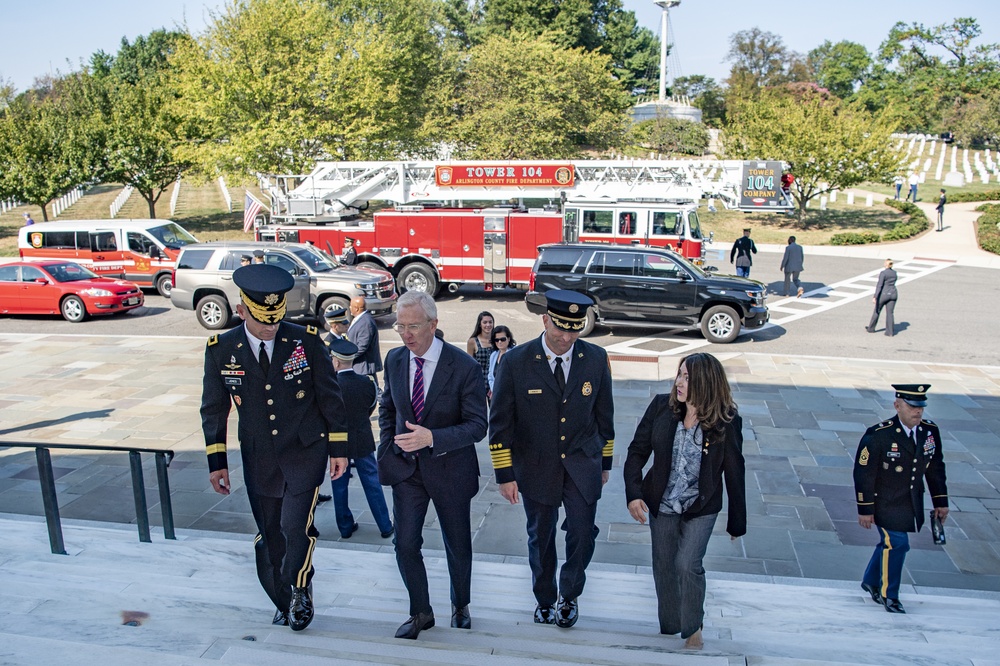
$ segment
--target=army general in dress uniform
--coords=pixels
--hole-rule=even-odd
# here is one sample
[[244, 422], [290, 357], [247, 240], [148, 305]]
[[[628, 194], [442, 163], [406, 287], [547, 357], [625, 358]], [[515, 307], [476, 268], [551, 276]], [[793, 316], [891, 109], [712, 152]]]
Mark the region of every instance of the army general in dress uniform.
[[854, 466], [854, 478], [859, 524], [869, 530], [874, 523], [879, 533], [879, 541], [863, 576], [862, 587], [876, 603], [883, 604], [888, 613], [906, 613], [897, 596], [905, 554], [909, 550], [908, 533], [920, 531], [925, 518], [923, 499], [925, 477], [929, 488], [935, 516], [943, 522], [949, 513], [945, 471], [939, 429], [933, 422], [922, 419], [928, 385], [910, 385], [894, 384], [897, 415], [868, 429], [860, 442]]
[[340, 389], [333, 372], [330, 356], [316, 329], [282, 322], [286, 307], [285, 294], [294, 286], [289, 273], [273, 265], [254, 264], [237, 269], [232, 275], [242, 298], [236, 309], [245, 324], [209, 339], [206, 351], [201, 414], [213, 490], [227, 496], [231, 489], [227, 458], [227, 420], [233, 402], [239, 414], [238, 434], [248, 498], [258, 530], [254, 545], [259, 581], [277, 609], [273, 623], [290, 625], [293, 630], [305, 629], [314, 615], [311, 595], [312, 557], [318, 535], [313, 519], [317, 496], [329, 462], [332, 479], [340, 476], [346, 468], [347, 427]]
[[[584, 295], [564, 290], [546, 291], [547, 311], [542, 317], [545, 331], [539, 338], [510, 350], [495, 381], [490, 416], [490, 452], [502, 496], [514, 505], [522, 495], [527, 523], [529, 563], [532, 573], [536, 623], [572, 627], [578, 619], [578, 598], [585, 588], [585, 570], [593, 556], [598, 529], [595, 524], [597, 502], [611, 470], [614, 440], [612, 380], [607, 354], [603, 349], [578, 339], [592, 300]], [[560, 505], [565, 509], [566, 557], [557, 581], [556, 536]]]

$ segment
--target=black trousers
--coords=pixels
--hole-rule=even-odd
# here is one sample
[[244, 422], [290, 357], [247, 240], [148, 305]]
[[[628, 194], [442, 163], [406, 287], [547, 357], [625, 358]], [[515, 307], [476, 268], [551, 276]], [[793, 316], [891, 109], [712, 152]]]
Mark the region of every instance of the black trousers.
[[471, 594], [472, 559], [471, 514], [471, 498], [432, 498], [424, 486], [418, 461], [418, 468], [410, 478], [392, 486], [393, 514], [396, 532], [394, 542], [397, 562], [403, 582], [408, 592], [411, 616], [432, 611], [429, 594], [427, 574], [421, 551], [423, 541], [422, 532], [429, 504], [433, 503], [441, 529], [450, 578], [450, 595], [452, 603], [459, 608], [469, 605]]
[[287, 611], [291, 602], [291, 587], [309, 587], [313, 574], [312, 557], [319, 534], [314, 524], [314, 514], [319, 488], [296, 495], [287, 494], [281, 498], [267, 497], [247, 493], [258, 531], [254, 544], [258, 577], [263, 588], [278, 609]]
[[877, 324], [882, 309], [885, 308], [886, 312], [886, 328], [885, 335], [890, 336], [894, 336], [894, 307], [896, 303], [896, 298], [889, 299], [881, 298], [876, 305], [868, 327], [869, 330], [873, 330]]
[[582, 594], [586, 578], [585, 570], [592, 558], [599, 529], [595, 524], [597, 503], [588, 504], [579, 491], [569, 475], [564, 473], [561, 481], [563, 489], [562, 502], [566, 516], [561, 528], [566, 534], [566, 559], [559, 573], [558, 587], [556, 577], [557, 568], [556, 531], [560, 507], [540, 503], [522, 494], [527, 523], [529, 565], [532, 572], [533, 593], [538, 604], [544, 606], [555, 605], [559, 595], [568, 600], [574, 600]]

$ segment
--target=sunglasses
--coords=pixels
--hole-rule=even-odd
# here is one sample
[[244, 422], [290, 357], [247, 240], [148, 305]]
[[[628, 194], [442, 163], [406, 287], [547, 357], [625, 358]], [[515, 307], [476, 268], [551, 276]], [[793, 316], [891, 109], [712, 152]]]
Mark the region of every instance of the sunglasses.
[[505, 337], [496, 337], [495, 340], [495, 342], [507, 342], [509, 338]]

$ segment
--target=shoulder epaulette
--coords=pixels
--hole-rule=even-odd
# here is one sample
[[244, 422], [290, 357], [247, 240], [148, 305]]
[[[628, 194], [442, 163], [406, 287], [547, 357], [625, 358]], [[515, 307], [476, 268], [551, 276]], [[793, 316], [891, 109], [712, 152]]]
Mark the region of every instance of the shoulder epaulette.
[[216, 335], [213, 335], [208, 339], [207, 346], [212, 346], [218, 343], [219, 339], [219, 334], [214, 334]]
[[891, 421], [885, 421], [875, 426], [875, 430], [879, 430], [884, 429], [891, 426], [892, 425]]
[[934, 422], [928, 419], [922, 419], [921, 423], [928, 425], [936, 425]]
[[307, 324], [306, 329], [307, 334], [313, 335], [317, 335], [318, 334], [318, 330], [316, 326], [312, 325], [308, 325]]

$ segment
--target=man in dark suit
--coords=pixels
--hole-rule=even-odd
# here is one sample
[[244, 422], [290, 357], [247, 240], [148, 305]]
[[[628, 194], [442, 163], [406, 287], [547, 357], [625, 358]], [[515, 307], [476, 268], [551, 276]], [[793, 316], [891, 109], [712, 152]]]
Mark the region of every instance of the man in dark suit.
[[752, 259], [751, 255], [757, 253], [757, 249], [754, 242], [750, 237], [751, 231], [750, 227], [743, 230], [743, 236], [736, 240], [731, 248], [730, 261], [735, 264], [737, 276], [746, 277], [750, 277], [750, 269], [752, 265]]
[[351, 341], [340, 338], [333, 338], [329, 346], [347, 413], [348, 431], [347, 455], [350, 465], [346, 473], [332, 482], [332, 495], [334, 502], [336, 522], [342, 538], [349, 539], [359, 528], [349, 507], [349, 486], [352, 468], [356, 472], [366, 496], [367, 501], [382, 538], [388, 538], [394, 531], [381, 485], [379, 484], [377, 466], [374, 454], [375, 445], [370, 418], [376, 405], [376, 385], [370, 377], [359, 375], [352, 368], [358, 349]]
[[382, 371], [383, 367], [380, 355], [380, 344], [378, 328], [373, 316], [368, 312], [364, 296], [355, 296], [350, 303], [350, 311], [352, 318], [347, 333], [348, 339], [358, 347], [354, 370], [357, 374], [369, 376], [377, 382], [377, 377], [376, 373]]
[[409, 291], [398, 299], [396, 329], [405, 346], [393, 349], [386, 355], [383, 392], [380, 403], [380, 443], [377, 454], [380, 483], [392, 486], [396, 560], [409, 595], [410, 617], [396, 632], [396, 638], [416, 639], [422, 630], [435, 626], [421, 550], [423, 527], [429, 503], [433, 502], [441, 527], [451, 583], [452, 627], [471, 628], [469, 605], [471, 590], [472, 552], [470, 507], [472, 498], [478, 491], [479, 466], [474, 444], [486, 435], [486, 394], [480, 366], [471, 356], [436, 337], [437, 309], [430, 295]]
[[865, 329], [870, 333], [874, 333], [882, 308], [886, 309], [886, 326], [885, 335], [890, 337], [894, 336], [894, 309], [898, 296], [896, 286], [897, 274], [893, 269], [893, 263], [892, 259], [886, 259], [884, 264], [885, 268], [879, 273], [878, 280], [873, 299], [874, 311], [869, 324]]
[[212, 487], [217, 493], [228, 495], [231, 489], [227, 458], [227, 424], [232, 402], [240, 413], [238, 434], [248, 498], [258, 530], [255, 547], [258, 578], [277, 609], [273, 621], [300, 631], [310, 624], [314, 612], [311, 594], [312, 557], [318, 535], [313, 518], [318, 492], [329, 463], [333, 480], [346, 470], [347, 427], [340, 388], [334, 375], [329, 354], [319, 338], [317, 329], [282, 322], [286, 308], [285, 294], [294, 286], [289, 273], [275, 266], [255, 264], [237, 269], [232, 275], [242, 298], [236, 309], [245, 324], [209, 339], [206, 351], [201, 414]]
[[896, 385], [894, 406], [897, 413], [893, 418], [868, 428], [859, 445], [853, 472], [859, 524], [867, 530], [874, 524], [879, 532], [879, 541], [864, 574], [861, 587], [890, 613], [906, 613], [898, 598], [901, 573], [906, 553], [909, 549], [908, 532], [919, 532], [924, 522], [924, 478], [930, 491], [934, 517], [944, 523], [949, 512], [945, 469], [940, 431], [933, 422], [922, 418], [929, 385]]
[[940, 191], [939, 201], [936, 207], [937, 215], [937, 226], [936, 231], [939, 232], [943, 231], [943, 215], [945, 206], [947, 201], [946, 196], [946, 191], [942, 188]]
[[[502, 496], [514, 505], [522, 494], [527, 521], [529, 561], [537, 604], [534, 622], [569, 628], [578, 620], [578, 599], [585, 585], [585, 570], [593, 555], [598, 529], [595, 524], [597, 502], [611, 470], [614, 442], [612, 379], [607, 354], [601, 348], [578, 339], [591, 299], [575, 292], [556, 290], [547, 292], [547, 313], [543, 316], [544, 334], [533, 341], [513, 348], [508, 354], [495, 381], [490, 416], [490, 452]], [[560, 505], [565, 509], [566, 560], [557, 579], [556, 534]]]
[[342, 254], [339, 262], [344, 265], [351, 266], [355, 265], [357, 260], [357, 254], [354, 245], [354, 239], [349, 237], [344, 237], [344, 244]]

